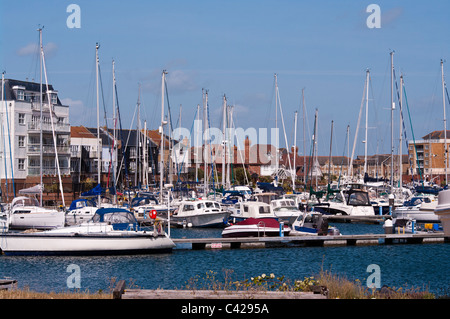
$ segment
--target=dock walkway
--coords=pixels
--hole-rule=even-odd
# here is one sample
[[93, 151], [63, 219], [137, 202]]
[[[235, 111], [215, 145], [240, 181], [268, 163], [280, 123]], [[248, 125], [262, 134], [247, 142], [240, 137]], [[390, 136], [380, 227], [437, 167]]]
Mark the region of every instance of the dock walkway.
[[253, 237], [231, 238], [174, 238], [172, 239], [176, 245], [176, 249], [190, 249], [194, 250], [209, 249], [219, 249], [258, 248], [291, 247], [334, 246], [340, 245], [345, 246], [369, 245], [392, 244], [411, 244], [434, 243], [450, 243], [450, 237], [445, 237], [443, 232], [431, 232], [427, 233], [405, 234], [374, 234], [352, 235], [326, 236], [296, 236], [274, 237]]

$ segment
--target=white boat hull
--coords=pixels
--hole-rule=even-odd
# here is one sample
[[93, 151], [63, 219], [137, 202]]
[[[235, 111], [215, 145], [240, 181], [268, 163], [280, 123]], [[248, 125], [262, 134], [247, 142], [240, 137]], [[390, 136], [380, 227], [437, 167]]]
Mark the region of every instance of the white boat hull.
[[56, 228], [63, 227], [65, 223], [65, 213], [61, 211], [52, 211], [45, 212], [37, 211], [32, 211], [28, 213], [12, 213], [10, 216], [10, 223], [9, 227], [12, 229], [51, 229]]
[[435, 213], [438, 217], [441, 222], [445, 236], [450, 236], [450, 190], [444, 190], [439, 193], [438, 198], [438, 204], [436, 208]]
[[71, 234], [53, 233], [55, 234], [41, 233], [11, 233], [3, 234], [1, 240], [1, 249], [5, 255], [98, 255], [139, 254], [169, 252], [175, 246], [172, 240], [164, 235], [154, 236], [152, 232], [145, 235], [135, 233], [130, 230], [129, 234], [121, 234], [119, 235], [99, 233], [79, 234], [75, 233]]
[[192, 227], [223, 227], [230, 214], [229, 212], [213, 212], [211, 213], [204, 213], [192, 215], [175, 215], [171, 217], [171, 222], [175, 223], [181, 226], [188, 225]]

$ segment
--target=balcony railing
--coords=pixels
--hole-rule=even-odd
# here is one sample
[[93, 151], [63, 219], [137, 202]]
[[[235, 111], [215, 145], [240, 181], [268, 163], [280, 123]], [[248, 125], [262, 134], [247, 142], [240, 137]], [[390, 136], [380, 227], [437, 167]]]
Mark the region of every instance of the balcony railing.
[[[54, 123], [54, 127], [55, 131], [60, 132], [65, 132], [70, 133], [70, 124], [64, 123]], [[33, 132], [39, 132], [41, 127], [40, 123], [36, 122], [30, 122], [32, 123], [28, 123], [28, 131]], [[52, 131], [52, 124], [50, 123], [42, 123], [42, 131]]]
[[[51, 167], [53, 168], [45, 168], [45, 166], [42, 170], [42, 174], [45, 175], [56, 175], [59, 173], [58, 172], [57, 168]], [[28, 167], [28, 175], [33, 176], [37, 176], [41, 174], [40, 169], [40, 167]], [[62, 175], [69, 175], [70, 173], [70, 167], [60, 167], [61, 176]]]
[[[28, 153], [31, 154], [40, 154], [40, 145], [38, 144], [28, 144]], [[46, 144], [48, 145], [43, 145], [42, 150], [43, 150], [43, 154], [55, 154], [55, 149], [54, 145], [50, 145]], [[59, 145], [58, 144], [57, 149], [58, 154], [69, 154], [70, 152], [70, 146]]]

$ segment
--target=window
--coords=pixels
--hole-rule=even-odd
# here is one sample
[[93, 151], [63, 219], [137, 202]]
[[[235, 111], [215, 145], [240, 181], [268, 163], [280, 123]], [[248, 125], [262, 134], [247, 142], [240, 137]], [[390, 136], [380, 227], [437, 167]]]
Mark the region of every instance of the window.
[[53, 93], [51, 95], [51, 104], [57, 104], [57, 94]]
[[25, 159], [18, 159], [18, 169], [21, 170], [25, 170]]
[[19, 89], [18, 91], [17, 89], [17, 100], [22, 101], [24, 100], [24, 90]]
[[20, 125], [25, 125], [25, 114], [23, 113], [19, 113], [18, 116], [18, 121]]
[[18, 136], [18, 146], [21, 147], [25, 147], [25, 136]]

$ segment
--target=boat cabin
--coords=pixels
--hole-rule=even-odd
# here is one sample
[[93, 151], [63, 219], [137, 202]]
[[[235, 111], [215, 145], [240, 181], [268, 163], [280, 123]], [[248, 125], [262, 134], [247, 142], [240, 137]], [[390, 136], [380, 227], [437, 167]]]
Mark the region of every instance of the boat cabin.
[[132, 225], [133, 229], [138, 229], [138, 223], [133, 213], [125, 209], [115, 208], [99, 208], [96, 212], [92, 219], [92, 222], [97, 223], [105, 222], [112, 225], [114, 230], [123, 230], [131, 228]]

